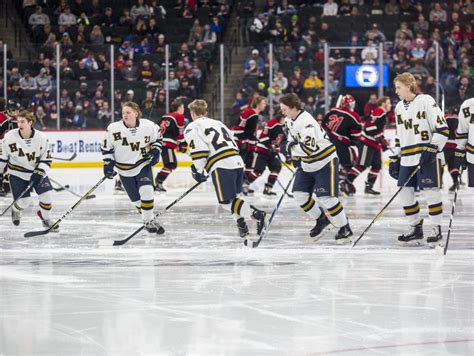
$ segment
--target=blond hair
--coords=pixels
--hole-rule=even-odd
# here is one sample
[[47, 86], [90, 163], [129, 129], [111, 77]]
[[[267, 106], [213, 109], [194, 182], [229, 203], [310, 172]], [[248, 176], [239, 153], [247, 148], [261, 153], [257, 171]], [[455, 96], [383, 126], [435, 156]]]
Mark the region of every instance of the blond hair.
[[137, 119], [140, 119], [142, 115], [142, 113], [138, 104], [132, 101], [127, 101], [122, 104], [122, 107], [128, 107], [135, 111], [137, 115]]
[[258, 96], [258, 95], [254, 97], [251, 103], [251, 107], [255, 109], [262, 101], [265, 101], [265, 97], [261, 96]]
[[188, 105], [189, 110], [199, 117], [206, 116], [208, 112], [208, 106], [205, 100], [199, 99], [197, 99], [193, 101]]
[[29, 123], [33, 123], [31, 124], [34, 125], [36, 121], [36, 117], [35, 116], [32, 112], [24, 110], [15, 115], [17, 119], [21, 117], [22, 118], [26, 119]]
[[412, 93], [416, 93], [417, 87], [417, 83], [415, 78], [412, 74], [408, 72], [403, 72], [405, 73], [399, 74], [397, 75], [394, 80], [394, 84], [398, 82], [403, 84], [409, 88]]

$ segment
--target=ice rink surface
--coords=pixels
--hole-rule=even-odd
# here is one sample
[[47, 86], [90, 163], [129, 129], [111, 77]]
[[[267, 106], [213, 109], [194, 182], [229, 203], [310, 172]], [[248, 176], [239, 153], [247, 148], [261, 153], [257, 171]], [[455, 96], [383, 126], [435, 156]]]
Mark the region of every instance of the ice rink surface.
[[[231, 217], [219, 208], [211, 186], [205, 184], [161, 217], [167, 234], [154, 238], [146, 233], [139, 234], [122, 247], [102, 247], [97, 243], [104, 239], [123, 239], [140, 226], [140, 219], [124, 194], [113, 194], [113, 182], [108, 181], [96, 191], [97, 198], [85, 201], [63, 222], [59, 233], [27, 239], [22, 236], [27, 231], [43, 229], [36, 215], [37, 199], [25, 213], [19, 227], [12, 226], [9, 214], [0, 218], [0, 355], [351, 355], [474, 355], [474, 257], [473, 248], [474, 190], [462, 187], [459, 194], [448, 253], [444, 258], [427, 247], [410, 248], [398, 246], [396, 237], [407, 229], [398, 198], [355, 248], [335, 245], [335, 228], [331, 228], [318, 243], [311, 242], [308, 233], [315, 223], [307, 218], [292, 199], [285, 198], [267, 236], [256, 250], [244, 247]], [[360, 188], [356, 195], [342, 200], [356, 237], [359, 235], [396, 190], [394, 182], [383, 176], [382, 196], [365, 196]], [[81, 195], [100, 179], [101, 169], [52, 169], [51, 176]], [[164, 195], [155, 195], [156, 211], [162, 209], [192, 185], [189, 169], [180, 168], [166, 184], [172, 188]], [[78, 200], [67, 192], [54, 192], [54, 217], [59, 217]], [[259, 191], [265, 181], [261, 177], [254, 197], [245, 199], [270, 213], [278, 198], [263, 198]], [[446, 236], [453, 195], [448, 193], [450, 178], [445, 176], [443, 229]], [[0, 211], [12, 201], [0, 197]], [[279, 177], [284, 185], [289, 179], [288, 171]], [[422, 213], [426, 215], [426, 203], [421, 195]]]

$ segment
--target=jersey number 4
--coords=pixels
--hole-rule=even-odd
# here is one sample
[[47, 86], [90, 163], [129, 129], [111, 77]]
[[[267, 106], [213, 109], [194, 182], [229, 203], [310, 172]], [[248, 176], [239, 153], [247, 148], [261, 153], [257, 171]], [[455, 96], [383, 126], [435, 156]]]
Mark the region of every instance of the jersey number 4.
[[212, 140], [212, 144], [214, 148], [217, 152], [220, 148], [226, 147], [230, 145], [235, 146], [235, 145], [232, 139], [227, 131], [223, 128], [221, 128], [222, 136], [219, 132], [219, 131], [214, 128], [207, 128], [204, 132], [207, 136], [211, 134], [212, 133], [213, 135]]

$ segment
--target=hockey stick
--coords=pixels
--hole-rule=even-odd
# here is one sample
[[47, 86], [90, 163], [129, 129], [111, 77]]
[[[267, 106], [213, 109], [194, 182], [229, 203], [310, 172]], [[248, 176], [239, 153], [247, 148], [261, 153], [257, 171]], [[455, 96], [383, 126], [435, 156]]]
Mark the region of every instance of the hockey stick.
[[[63, 185], [57, 181], [51, 178], [50, 177], [50, 181], [54, 183], [60, 187], [61, 188], [55, 189], [53, 190], [58, 191], [63, 191], [63, 190], [67, 191], [72, 194], [80, 198], [82, 198], [83, 197], [72, 190], [68, 188], [70, 187], [67, 185]], [[96, 195], [94, 194], [90, 194], [92, 195], [88, 195], [85, 199], [91, 199], [96, 198]]]
[[354, 248], [358, 242], [372, 226], [382, 215], [386, 208], [387, 208], [400, 192], [417, 173], [420, 169], [422, 167], [418, 165], [410, 175], [404, 183], [396, 192], [380, 211], [361, 234], [353, 243], [351, 247], [352, 248]]
[[65, 187], [53, 187], [53, 190], [57, 192], [64, 191], [66, 187], [68, 188], [71, 186], [67, 185], [63, 186]]
[[[281, 196], [276, 206], [273, 210], [269, 220], [268, 222], [260, 234], [260, 235], [257, 241], [252, 241], [252, 248], [257, 248], [261, 242], [264, 236], [266, 236], [266, 235], [269, 230], [271, 223], [277, 212], [282, 202], [283, 198], [287, 195], [287, 191], [289, 188], [296, 175], [296, 172], [295, 172], [284, 190], [284, 192]], [[248, 247], [248, 243], [248, 239], [244, 240], [244, 245]]]
[[[443, 255], [446, 255], [448, 247], [451, 231], [452, 224], [454, 216], [455, 207], [460, 186], [460, 184], [459, 183], [456, 187], [453, 201], [452, 206], [450, 219], [448, 227], [448, 231], [446, 241], [443, 252]], [[459, 175], [459, 180], [463, 172], [463, 167], [461, 167]]]
[[52, 157], [53, 160], [64, 161], [72, 161], [77, 157], [77, 153], [73, 153], [73, 155], [72, 156], [68, 158]]
[[[167, 211], [186, 196], [187, 195], [200, 185], [203, 182], [198, 182], [190, 188], [177, 198], [171, 203], [162, 211], [154, 215], [153, 219], [157, 218]], [[125, 244], [126, 243], [145, 228], [145, 225], [143, 225], [126, 238], [121, 240], [114, 240], [113, 242], [113, 246], [120, 246]]]
[[32, 188], [33, 187], [33, 183], [32, 182], [25, 188], [24, 192], [23, 190], [20, 195], [0, 214], [0, 216], [2, 216], [14, 205]]
[[[283, 190], [285, 190], [285, 188], [282, 183], [281, 183], [279, 179], [276, 180], [276, 181]], [[288, 197], [293, 198], [294, 198], [293, 194], [286, 192], [288, 193], [286, 193]]]
[[24, 236], [26, 238], [48, 234], [50, 232], [60, 224], [62, 220], [64, 220], [76, 207], [82, 203], [82, 201], [86, 200], [89, 195], [101, 185], [104, 181], [108, 179], [106, 176], [103, 176], [88, 192], [84, 195], [70, 208], [65, 212], [61, 218], [60, 218], [51, 226], [48, 229], [40, 231], [33, 231], [25, 233]]

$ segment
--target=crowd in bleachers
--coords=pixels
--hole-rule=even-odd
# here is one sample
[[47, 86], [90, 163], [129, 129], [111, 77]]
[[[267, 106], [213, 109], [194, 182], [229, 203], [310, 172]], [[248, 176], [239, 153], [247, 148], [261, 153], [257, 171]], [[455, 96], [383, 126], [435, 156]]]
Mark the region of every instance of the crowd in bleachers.
[[[178, 96], [192, 100], [202, 93], [207, 74], [211, 68], [217, 43], [222, 40], [232, 6], [233, 0], [202, 0], [198, 1], [166, 0], [25, 0], [18, 2], [17, 9], [34, 45], [31, 50], [32, 61], [9, 61], [7, 77], [8, 97], [19, 101], [36, 113], [40, 128], [56, 128], [58, 104], [60, 106], [61, 128], [95, 128], [107, 126], [114, 110], [117, 115], [124, 100], [133, 100], [141, 104], [145, 116], [154, 106], [154, 116], [163, 115], [166, 109], [165, 74], [165, 46], [169, 44], [169, 101]], [[56, 104], [56, 86], [57, 82], [56, 51], [58, 45], [60, 49], [59, 74], [61, 100]], [[110, 77], [112, 65], [114, 78], [115, 90], [111, 93]], [[110, 45], [114, 46], [114, 58], [112, 62]], [[111, 96], [114, 95], [115, 107], [111, 107]]]
[[[279, 95], [291, 92], [298, 94], [305, 101], [306, 109], [316, 116], [321, 118], [324, 111], [324, 44], [351, 47], [347, 49], [332, 49], [329, 54], [329, 93], [334, 100], [340, 92], [347, 92], [343, 85], [343, 69], [345, 64], [378, 64], [378, 43], [383, 43], [383, 62], [389, 66], [391, 79], [397, 73], [409, 71], [417, 78], [420, 90], [435, 97], [435, 64], [436, 50], [435, 43], [439, 44], [440, 70], [440, 83], [446, 95], [446, 109], [452, 110], [466, 99], [474, 95], [473, 73], [474, 35], [473, 29], [474, 7], [470, 0], [460, 0], [433, 2], [429, 1], [389, 0], [385, 1], [371, 0], [335, 0], [317, 1], [295, 0], [267, 0], [264, 8], [254, 16], [246, 16], [240, 21], [242, 36], [253, 48], [243, 66], [243, 79], [237, 93], [233, 108], [233, 115], [237, 114], [242, 106], [247, 104], [255, 93], [269, 97], [277, 109]], [[269, 88], [269, 43], [273, 43], [273, 85]], [[358, 103], [357, 109], [362, 115], [365, 102], [371, 92], [366, 90], [363, 102]], [[391, 84], [384, 92], [398, 101]], [[243, 5], [249, 5], [252, 1], [242, 1]]]

